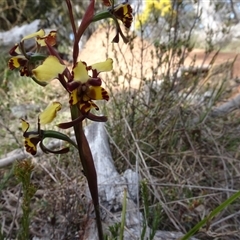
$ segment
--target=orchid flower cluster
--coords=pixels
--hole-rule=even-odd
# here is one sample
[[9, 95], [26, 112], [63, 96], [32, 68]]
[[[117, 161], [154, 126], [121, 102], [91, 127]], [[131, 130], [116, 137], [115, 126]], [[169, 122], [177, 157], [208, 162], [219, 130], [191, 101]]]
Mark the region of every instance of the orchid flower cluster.
[[[46, 138], [54, 138], [66, 141], [72, 145], [78, 150], [83, 169], [87, 179], [95, 210], [99, 238], [102, 239], [102, 232], [100, 216], [97, 183], [97, 177], [91, 152], [87, 141], [83, 131], [82, 122], [85, 118], [93, 121], [102, 122], [107, 121], [107, 117], [95, 115], [90, 111], [93, 109], [100, 110], [95, 102], [97, 100], [109, 100], [109, 94], [102, 86], [102, 80], [99, 75], [102, 72], [107, 72], [113, 70], [113, 60], [109, 58], [104, 61], [89, 65], [84, 61], [79, 61], [79, 42], [84, 32], [90, 24], [108, 18], [112, 18], [116, 26], [116, 35], [112, 42], [118, 42], [120, 35], [125, 43], [129, 40], [124, 35], [119, 24], [119, 20], [129, 29], [133, 20], [132, 11], [130, 4], [126, 2], [115, 6], [111, 0], [103, 0], [102, 3], [109, 8], [99, 13], [95, 13], [95, 0], [91, 0], [81, 22], [80, 26], [76, 26], [71, 4], [71, 0], [65, 0], [67, 5], [74, 38], [73, 49], [73, 66], [71, 70], [65, 65], [58, 52], [54, 47], [57, 42], [57, 31], [53, 30], [46, 34], [43, 29], [22, 38], [20, 42], [13, 47], [9, 52], [11, 56], [8, 65], [11, 70], [18, 69], [21, 76], [25, 76], [30, 78], [38, 84], [44, 87], [54, 79], [58, 79], [69, 96], [69, 103], [72, 119], [68, 122], [61, 123], [57, 125], [60, 128], [65, 129], [73, 127], [75, 132], [76, 142], [66, 135], [60, 132], [51, 130], [43, 130], [41, 126], [52, 122], [61, 108], [61, 102], [56, 102], [50, 103], [44, 111], [38, 115], [37, 130], [29, 130], [30, 126], [26, 119], [21, 119], [25, 147], [26, 151], [33, 155], [37, 154], [37, 146], [39, 145], [43, 152], [60, 154], [68, 152], [69, 147], [54, 151], [46, 147], [42, 141]], [[24, 42], [29, 39], [34, 40], [36, 45], [34, 52], [27, 51]]]

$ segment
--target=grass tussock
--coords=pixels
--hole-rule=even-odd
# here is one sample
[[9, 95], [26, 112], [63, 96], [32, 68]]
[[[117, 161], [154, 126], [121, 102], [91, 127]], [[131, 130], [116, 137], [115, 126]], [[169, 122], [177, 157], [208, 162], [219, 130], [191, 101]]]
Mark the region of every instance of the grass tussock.
[[[172, 45], [157, 65], [151, 66], [152, 72], [152, 78], [143, 78], [139, 88], [131, 87], [134, 76], [130, 75], [126, 76], [125, 86], [120, 90], [116, 89], [111, 78], [107, 83], [112, 95], [111, 103], [106, 105], [106, 111], [109, 115], [108, 128], [112, 152], [118, 170], [123, 173], [128, 167], [138, 171], [142, 179], [146, 180], [148, 184], [149, 198], [152, 213], [156, 210], [159, 202], [161, 206], [161, 220], [157, 228], [172, 231], [177, 229], [183, 232], [187, 232], [212, 211], [216, 207], [239, 189], [239, 145], [240, 135], [238, 130], [239, 126], [238, 111], [219, 117], [213, 117], [211, 113], [213, 109], [227, 101], [231, 98], [238, 85], [231, 77], [233, 64], [221, 64], [214, 64], [217, 54], [213, 57], [209, 70], [202, 72], [200, 67], [195, 73], [190, 71], [195, 67], [199, 67], [193, 59], [190, 69], [179, 78], [173, 73], [184, 65], [181, 57], [179, 57], [178, 50], [171, 47], [176, 45]], [[232, 205], [225, 209], [202, 230], [201, 236], [208, 237], [218, 236], [222, 239], [238, 239], [239, 214], [238, 210], [240, 202], [236, 201]], [[155, 46], [154, 58], [163, 50]], [[183, 43], [180, 51], [191, 52]], [[163, 71], [161, 76], [157, 74], [161, 65]], [[124, 67], [119, 66], [118, 72], [124, 72]], [[130, 54], [134, 57], [135, 51], [129, 48]], [[117, 59], [119, 55], [118, 50], [114, 50]], [[144, 67], [140, 64], [136, 67], [140, 70]], [[234, 87], [230, 87], [231, 83], [235, 83]], [[142, 47], [143, 55], [146, 50]]]

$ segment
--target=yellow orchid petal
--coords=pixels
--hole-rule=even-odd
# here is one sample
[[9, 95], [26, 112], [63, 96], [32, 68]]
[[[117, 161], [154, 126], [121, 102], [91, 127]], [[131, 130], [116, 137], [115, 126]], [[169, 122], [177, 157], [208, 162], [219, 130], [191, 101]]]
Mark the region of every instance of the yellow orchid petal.
[[43, 63], [43, 64], [32, 70], [32, 72], [36, 78], [37, 80], [41, 81], [48, 82], [57, 77], [59, 73], [61, 75], [66, 68], [66, 66], [60, 63], [57, 57], [52, 55], [48, 57], [47, 57]]
[[56, 36], [57, 32], [56, 31], [52, 31], [47, 35], [42, 37], [38, 36], [40, 37], [37, 37], [37, 41], [40, 46], [46, 46], [46, 42], [48, 42], [49, 45], [54, 46], [56, 43]]
[[79, 82], [83, 83], [87, 82], [89, 78], [88, 71], [87, 72], [86, 66], [83, 62], [79, 61], [73, 69], [73, 78], [75, 81], [79, 81]]
[[33, 155], [35, 155], [37, 152], [37, 145], [40, 140], [40, 139], [37, 134], [36, 136], [32, 134], [33, 135], [30, 135], [26, 138], [25, 139], [24, 144], [26, 151]]
[[58, 111], [61, 110], [61, 104], [58, 102], [54, 102], [50, 104], [49, 104], [47, 108], [39, 115], [39, 120], [40, 124], [46, 124], [52, 122], [53, 120], [56, 116]]
[[70, 95], [70, 99], [69, 102], [72, 106], [73, 105], [77, 104], [78, 100], [78, 96], [77, 89], [76, 89], [72, 91]]
[[89, 97], [94, 100], [101, 100], [106, 99], [104, 100], [109, 100], [109, 96], [106, 90], [103, 88], [99, 86], [94, 86], [90, 87], [88, 92], [87, 95]]
[[27, 131], [29, 128], [29, 123], [26, 121], [22, 119], [21, 119], [23, 135], [24, 139], [24, 144], [26, 151], [33, 155], [35, 155], [37, 151], [37, 144], [41, 141], [41, 137], [40, 137], [38, 132], [27, 132]]
[[43, 29], [40, 29], [40, 30], [34, 33], [28, 35], [23, 38], [22, 38], [21, 42], [27, 39], [30, 39], [34, 37], [39, 37], [37, 36], [42, 37], [46, 34], [45, 33]]
[[25, 132], [29, 129], [29, 123], [22, 119], [21, 118], [22, 127], [22, 131]]
[[110, 58], [109, 57], [106, 61], [102, 62], [96, 63], [91, 66], [94, 71], [95, 69], [98, 73], [103, 72], [111, 71], [113, 68], [113, 60]]
[[21, 55], [21, 50], [20, 52], [19, 44], [15, 44], [10, 50], [9, 53], [12, 57], [13, 56]]
[[15, 56], [11, 58], [10, 59], [8, 63], [8, 65], [9, 69], [14, 70], [12, 69], [18, 68], [22, 66], [22, 67], [26, 65], [28, 61], [23, 55], [17, 55], [19, 56]]

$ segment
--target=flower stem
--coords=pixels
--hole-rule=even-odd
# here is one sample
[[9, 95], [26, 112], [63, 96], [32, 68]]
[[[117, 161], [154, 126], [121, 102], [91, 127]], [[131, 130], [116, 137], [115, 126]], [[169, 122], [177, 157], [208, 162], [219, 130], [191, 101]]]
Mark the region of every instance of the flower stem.
[[[79, 123], [75, 125], [74, 124], [74, 129], [77, 143], [78, 147], [79, 155], [88, 184], [92, 199], [94, 206], [95, 213], [98, 232], [99, 240], [104, 240], [100, 214], [99, 201], [98, 194], [97, 175], [92, 155], [89, 145], [83, 130], [82, 122]], [[75, 105], [71, 107], [71, 112], [72, 118], [73, 120], [79, 117], [80, 113], [81, 114], [77, 107]]]

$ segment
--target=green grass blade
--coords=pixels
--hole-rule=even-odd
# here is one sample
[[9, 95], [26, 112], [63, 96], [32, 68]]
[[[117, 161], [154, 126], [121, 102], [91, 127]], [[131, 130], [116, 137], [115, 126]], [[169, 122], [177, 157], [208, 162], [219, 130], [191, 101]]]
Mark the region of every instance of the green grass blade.
[[122, 216], [120, 229], [120, 233], [119, 238], [120, 240], [124, 240], [124, 230], [126, 215], [127, 199], [127, 191], [128, 190], [124, 189], [123, 205], [122, 206]]
[[206, 217], [197, 224], [186, 234], [185, 234], [181, 240], [186, 240], [190, 238], [194, 234], [204, 225], [207, 223], [214, 217], [238, 198], [240, 197], [240, 191], [234, 194], [229, 198], [217, 207]]

